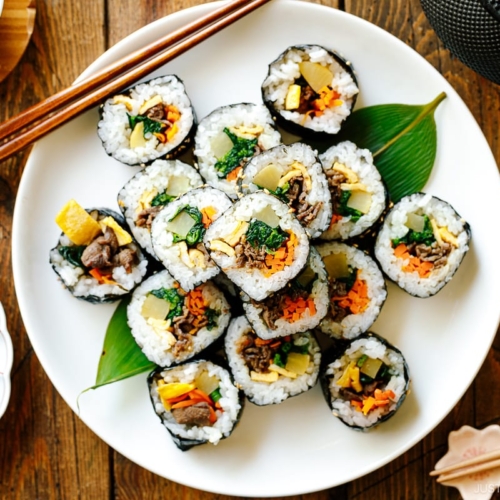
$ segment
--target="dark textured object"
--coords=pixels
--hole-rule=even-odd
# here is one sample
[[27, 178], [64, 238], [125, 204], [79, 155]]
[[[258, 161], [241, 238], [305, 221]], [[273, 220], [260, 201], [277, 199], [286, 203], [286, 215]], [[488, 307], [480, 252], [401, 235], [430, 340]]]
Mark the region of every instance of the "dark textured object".
[[476, 72], [495, 83], [500, 84], [500, 0], [421, 0], [422, 7], [431, 25], [446, 47], [451, 53]]

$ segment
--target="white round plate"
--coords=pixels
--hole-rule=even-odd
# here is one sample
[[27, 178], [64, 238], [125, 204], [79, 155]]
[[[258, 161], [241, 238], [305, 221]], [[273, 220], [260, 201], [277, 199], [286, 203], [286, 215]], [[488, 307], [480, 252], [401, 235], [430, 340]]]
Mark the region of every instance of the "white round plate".
[[0, 302], [0, 419], [3, 415], [7, 408], [11, 393], [11, 386], [10, 373], [13, 361], [13, 349], [12, 342], [7, 329], [5, 314], [2, 306]]
[[[438, 150], [436, 163], [426, 190], [450, 202], [472, 226], [472, 247], [455, 277], [437, 296], [426, 300], [413, 298], [389, 283], [389, 297], [373, 329], [400, 348], [406, 356], [412, 376], [412, 391], [396, 416], [367, 435], [349, 429], [330, 414], [319, 387], [277, 406], [257, 407], [248, 402], [234, 434], [216, 446], [205, 445], [185, 452], [178, 451], [150, 405], [145, 374], [86, 393], [80, 399], [81, 419], [114, 449], [154, 473], [189, 486], [221, 494], [261, 497], [283, 496], [320, 490], [355, 479], [396, 458], [432, 430], [456, 404], [474, 378], [490, 347], [499, 319], [497, 279], [500, 273], [497, 251], [500, 242], [496, 214], [500, 213], [499, 180], [496, 165], [483, 135], [463, 102], [443, 77], [409, 47], [382, 30], [358, 18], [324, 6], [291, 0], [276, 0], [182, 56], [155, 74], [175, 73], [184, 80], [199, 118], [221, 105], [242, 102], [260, 102], [260, 87], [270, 63], [289, 45], [312, 42], [337, 50], [351, 60], [357, 71], [361, 92], [357, 107], [385, 103], [426, 104], [444, 90], [449, 97], [437, 109]], [[15, 283], [22, 315], [31, 341], [43, 367], [61, 395], [74, 410], [81, 390], [93, 385], [106, 327], [116, 305], [93, 305], [74, 299], [60, 284], [48, 263], [48, 253], [60, 234], [53, 218], [70, 197], [87, 207], [106, 206], [117, 209], [116, 193], [137, 170], [107, 157], [95, 132], [99, 114], [95, 108], [42, 140], [31, 155], [20, 185], [14, 220], [13, 259]], [[161, 19], [128, 37], [99, 58], [83, 75], [87, 76], [114, 60], [215, 8], [215, 4], [205, 4]]]

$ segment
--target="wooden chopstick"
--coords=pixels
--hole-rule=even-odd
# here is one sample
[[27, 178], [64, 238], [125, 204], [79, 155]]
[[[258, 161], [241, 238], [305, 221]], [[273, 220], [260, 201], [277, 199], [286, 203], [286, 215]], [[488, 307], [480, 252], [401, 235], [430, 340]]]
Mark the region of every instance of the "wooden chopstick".
[[[131, 57], [114, 64], [110, 67], [115, 78], [110, 81], [110, 70], [106, 68], [95, 75], [47, 99], [0, 125], [0, 138], [14, 136], [0, 146], [0, 161], [4, 160], [38, 139], [115, 93], [130, 85], [246, 15], [271, 0], [233, 0], [222, 7], [139, 51], [134, 52]], [[163, 51], [156, 55], [157, 51], [163, 49]], [[25, 130], [18, 130], [33, 125]], [[123, 70], [125, 64], [127, 71]], [[148, 59], [140, 64], [144, 59]]]
[[500, 459], [490, 461], [477, 465], [472, 466], [446, 474], [441, 475], [437, 478], [437, 482], [441, 483], [445, 482], [465, 476], [484, 471], [500, 467]]
[[467, 467], [481, 463], [486, 462], [497, 459], [500, 459], [500, 449], [498, 450], [494, 450], [460, 462], [455, 463], [449, 466], [444, 467], [440, 469], [436, 469], [430, 472], [430, 476], [435, 476], [445, 474]]
[[221, 7], [193, 22], [168, 34], [157, 41], [123, 58], [93, 75], [61, 91], [39, 103], [27, 109], [6, 122], [0, 124], [0, 140], [20, 131], [23, 128], [46, 116], [60, 107], [90, 92], [121, 74], [125, 74], [128, 70], [152, 57], [156, 54], [208, 25], [239, 7], [249, 2], [251, 0], [235, 0], [226, 3]]

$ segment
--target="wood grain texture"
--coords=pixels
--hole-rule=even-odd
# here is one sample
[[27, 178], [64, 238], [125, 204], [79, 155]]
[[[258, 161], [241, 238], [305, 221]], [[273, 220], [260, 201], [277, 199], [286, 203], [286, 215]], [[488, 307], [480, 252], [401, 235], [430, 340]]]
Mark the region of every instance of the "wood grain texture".
[[0, 82], [3, 81], [18, 63], [22, 56], [30, 40], [33, 30], [36, 12], [35, 5], [35, 0], [5, 0], [0, 18], [0, 37], [2, 45], [2, 49], [0, 52]]
[[[13, 395], [7, 412], [0, 424], [0, 499], [24, 499], [195, 500], [232, 500], [229, 496], [209, 494], [168, 481], [141, 468], [111, 449], [82, 424], [53, 388], [33, 352], [19, 314], [12, 281], [10, 243], [13, 210], [22, 167], [27, 157], [26, 151], [0, 165], [0, 273], [2, 280], [0, 299], [6, 309], [8, 324], [14, 341]], [[127, 35], [150, 22], [181, 9], [200, 4], [203, 0], [84, 0], [37, 0], [37, 18], [32, 40], [21, 62], [0, 86], [0, 121], [11, 116], [68, 85], [99, 55]], [[435, 430], [406, 453], [381, 469], [350, 483], [325, 491], [289, 498], [295, 500], [375, 500], [398, 499], [413, 500], [458, 499], [456, 490], [439, 485], [427, 475], [446, 450], [448, 433], [466, 424], [481, 427], [500, 422], [500, 385], [491, 381], [500, 381], [500, 336], [495, 341], [474, 383], [450, 414]], [[496, 159], [500, 160], [499, 120], [500, 88], [477, 75], [449, 54], [435, 35], [416, 0], [312, 0], [318, 3], [341, 9], [363, 18], [394, 34], [426, 58], [454, 87], [468, 106], [483, 131]]]

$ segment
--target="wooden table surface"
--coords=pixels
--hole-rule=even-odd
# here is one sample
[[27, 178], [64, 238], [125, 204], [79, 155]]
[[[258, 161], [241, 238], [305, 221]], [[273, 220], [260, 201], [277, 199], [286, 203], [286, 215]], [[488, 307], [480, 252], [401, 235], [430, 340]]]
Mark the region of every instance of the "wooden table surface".
[[[62, 500], [83, 499], [170, 499], [208, 500], [228, 498], [192, 489], [161, 478], [139, 467], [110, 448], [82, 423], [56, 392], [33, 351], [18, 310], [11, 270], [11, 236], [13, 211], [20, 178], [29, 150], [0, 164], [0, 300], [4, 305], [15, 351], [12, 379], [13, 394], [7, 412], [0, 422], [0, 499], [58, 499]], [[92, 61], [125, 36], [150, 22], [184, 8], [199, 4], [203, 0], [36, 0], [37, 16], [32, 39], [19, 65], [0, 85], [0, 120], [4, 120], [70, 84]], [[433, 432], [403, 455], [384, 467], [360, 479], [332, 489], [302, 496], [305, 500], [348, 499], [437, 499], [460, 498], [456, 490], [439, 486], [427, 474], [446, 451], [448, 433], [466, 424], [479, 428], [500, 423], [500, 383], [500, 340], [498, 336], [473, 384], [450, 414]], [[499, 119], [500, 88], [476, 74], [451, 56], [435, 35], [422, 11], [419, 0], [317, 0], [322, 4], [341, 9], [372, 22], [395, 35], [417, 51], [442, 73], [467, 104], [483, 131], [497, 161], [500, 157]]]

